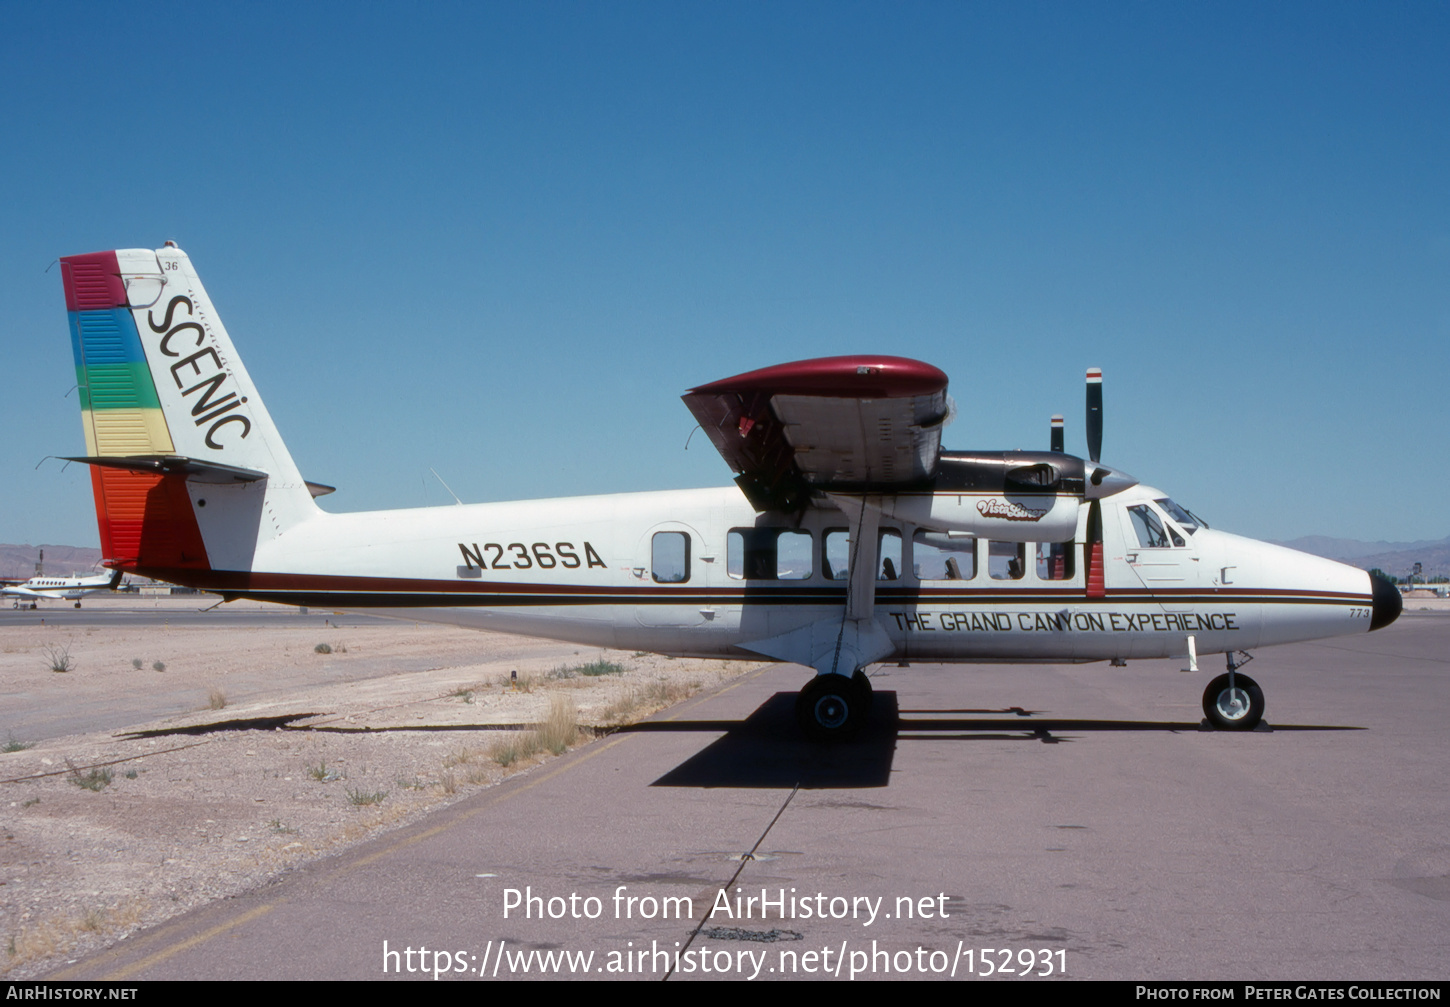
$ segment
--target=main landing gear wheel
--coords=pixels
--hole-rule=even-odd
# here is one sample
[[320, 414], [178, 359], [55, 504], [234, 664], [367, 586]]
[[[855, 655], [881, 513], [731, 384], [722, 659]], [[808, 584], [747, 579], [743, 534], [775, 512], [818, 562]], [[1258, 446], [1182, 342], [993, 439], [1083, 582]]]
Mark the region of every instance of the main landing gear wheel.
[[1234, 687], [1230, 690], [1230, 676], [1226, 673], [1213, 679], [1204, 692], [1202, 705], [1206, 718], [1218, 730], [1250, 731], [1259, 724], [1265, 711], [1265, 700], [1262, 690], [1250, 676], [1235, 672], [1234, 677]]
[[799, 726], [808, 738], [814, 741], [844, 741], [856, 734], [864, 723], [871, 701], [869, 685], [864, 689], [852, 678], [834, 674], [824, 674], [813, 679], [800, 691], [796, 704], [796, 715]]

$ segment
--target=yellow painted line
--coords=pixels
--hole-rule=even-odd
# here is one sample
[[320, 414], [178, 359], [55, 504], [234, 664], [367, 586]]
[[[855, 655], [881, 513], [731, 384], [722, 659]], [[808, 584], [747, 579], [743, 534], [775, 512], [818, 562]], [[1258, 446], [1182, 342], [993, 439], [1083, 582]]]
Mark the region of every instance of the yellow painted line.
[[[329, 877], [339, 876], [356, 868], [368, 865], [387, 855], [419, 843], [550, 780], [629, 740], [634, 735], [618, 734], [594, 749], [505, 792], [500, 793], [471, 810], [462, 813], [446, 822], [395, 842], [380, 850], [328, 872]], [[252, 909], [233, 919], [171, 945], [117, 971], [101, 977], [101, 981], [115, 981], [129, 978], [176, 955], [205, 943], [235, 928], [262, 916], [288, 901], [285, 897]], [[757, 677], [774, 666], [767, 665], [700, 700], [722, 694], [747, 680]], [[77, 979], [80, 964], [51, 974], [48, 979]], [[101, 956], [117, 957], [126, 948], [115, 948]], [[673, 720], [685, 711], [681, 710], [664, 719]]]
[[[356, 868], [370, 864], [387, 855], [437, 835], [450, 828], [562, 774], [629, 739], [627, 735], [613, 738], [593, 750], [538, 776], [524, 784], [499, 794], [478, 807], [463, 813], [447, 822], [400, 840], [374, 853], [329, 872], [333, 878]], [[118, 970], [100, 977], [101, 981], [113, 981], [127, 979], [176, 955], [207, 942], [237, 927], [268, 913], [286, 902], [285, 897], [250, 910], [234, 919], [182, 940]], [[80, 964], [51, 974], [50, 979], [78, 979]], [[114, 958], [127, 948], [114, 948], [109, 954]]]
[[473, 817], [562, 774], [627, 740], [629, 736], [621, 736], [610, 740], [592, 751], [582, 755], [566, 764], [546, 773], [540, 775], [526, 783], [487, 801], [478, 807], [459, 815], [450, 821], [401, 840], [381, 850], [352, 862], [334, 873], [340, 874], [371, 863], [388, 854], [403, 849], [441, 833], [454, 826]]
[[[271, 903], [251, 910], [231, 920], [179, 942], [104, 977], [100, 981], [114, 981], [126, 979], [140, 971], [167, 959], [192, 947], [203, 943], [223, 933], [267, 914], [279, 903]], [[80, 965], [50, 974], [46, 979], [76, 979]]]

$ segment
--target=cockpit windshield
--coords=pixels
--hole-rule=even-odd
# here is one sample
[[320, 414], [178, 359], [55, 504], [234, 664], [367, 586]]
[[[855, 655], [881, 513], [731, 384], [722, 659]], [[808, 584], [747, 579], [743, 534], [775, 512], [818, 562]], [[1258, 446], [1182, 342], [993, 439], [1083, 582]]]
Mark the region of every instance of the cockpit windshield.
[[1154, 502], [1187, 533], [1192, 534], [1200, 527], [1206, 528], [1210, 527], [1207, 523], [1169, 498], [1160, 498]]

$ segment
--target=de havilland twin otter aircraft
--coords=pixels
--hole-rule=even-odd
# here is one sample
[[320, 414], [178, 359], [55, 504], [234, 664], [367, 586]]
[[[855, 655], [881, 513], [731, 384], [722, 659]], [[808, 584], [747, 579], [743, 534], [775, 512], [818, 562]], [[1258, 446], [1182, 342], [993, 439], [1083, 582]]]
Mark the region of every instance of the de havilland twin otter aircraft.
[[847, 738], [860, 728], [871, 703], [866, 666], [881, 662], [1121, 662], [1136, 660], [1227, 654], [1227, 671], [1208, 682], [1202, 708], [1213, 726], [1244, 731], [1260, 723], [1263, 691], [1236, 668], [1258, 647], [1376, 630], [1394, 621], [1403, 606], [1396, 588], [1356, 568], [1215, 530], [1172, 499], [1101, 463], [1102, 375], [1088, 371], [1087, 460], [1064, 453], [1057, 417], [1049, 451], [943, 451], [940, 432], [953, 411], [945, 373], [920, 361], [888, 356], [832, 357], [771, 367], [696, 387], [683, 400], [736, 475], [735, 487], [339, 514], [322, 511], [313, 498], [330, 490], [300, 475], [186, 254], [169, 241], [162, 249], [109, 251], [61, 259], [82, 406], [86, 453], [107, 566], [240, 599], [401, 615], [599, 646], [693, 657], [766, 658], [815, 669], [796, 703], [800, 725], [814, 739]]

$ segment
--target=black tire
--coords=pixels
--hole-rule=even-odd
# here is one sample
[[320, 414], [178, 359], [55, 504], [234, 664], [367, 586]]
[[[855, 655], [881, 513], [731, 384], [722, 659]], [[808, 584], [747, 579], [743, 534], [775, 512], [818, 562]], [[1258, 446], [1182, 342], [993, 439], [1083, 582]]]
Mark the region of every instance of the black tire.
[[835, 674], [817, 675], [800, 691], [796, 704], [796, 717], [802, 732], [811, 740], [819, 742], [845, 741], [855, 735], [864, 723], [870, 700], [869, 693], [863, 693], [851, 678]]
[[872, 694], [872, 686], [869, 678], [863, 670], [859, 669], [852, 674], [851, 682], [865, 698], [869, 704]]
[[1235, 672], [1234, 695], [1230, 694], [1228, 673], [1222, 674], [1211, 681], [1203, 694], [1202, 707], [1209, 724], [1220, 730], [1249, 731], [1259, 724], [1265, 712], [1265, 697], [1258, 684], [1249, 676]]

